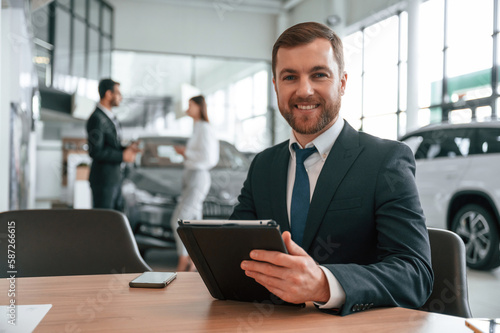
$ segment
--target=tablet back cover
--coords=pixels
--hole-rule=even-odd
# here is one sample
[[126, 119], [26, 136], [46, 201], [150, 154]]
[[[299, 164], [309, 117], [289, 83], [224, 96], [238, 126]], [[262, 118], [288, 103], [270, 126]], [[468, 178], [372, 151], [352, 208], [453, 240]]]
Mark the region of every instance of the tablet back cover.
[[236, 225], [214, 226], [181, 226], [177, 230], [189, 254], [213, 297], [219, 299], [225, 299], [243, 301], [270, 301], [275, 304], [281, 304], [285, 303], [251, 278], [246, 276], [240, 265], [243, 260], [250, 260], [249, 254], [251, 250], [258, 249], [286, 252], [278, 226], [240, 226]]

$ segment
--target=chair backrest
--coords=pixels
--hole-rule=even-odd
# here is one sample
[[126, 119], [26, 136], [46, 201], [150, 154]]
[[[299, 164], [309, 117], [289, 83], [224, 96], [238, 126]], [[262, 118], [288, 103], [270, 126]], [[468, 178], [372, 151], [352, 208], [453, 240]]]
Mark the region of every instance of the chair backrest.
[[[126, 216], [119, 212], [111, 210], [29, 210], [11, 211], [0, 213], [0, 257], [5, 259], [0, 261], [0, 277], [6, 277], [7, 272], [15, 270], [18, 277], [75, 275], [129, 273], [142, 272], [151, 270], [140, 255], [138, 248]], [[16, 260], [13, 267], [8, 266], [9, 248], [11, 257]], [[9, 240], [16, 246], [8, 248]]]
[[428, 228], [431, 251], [432, 266], [434, 273], [434, 281], [432, 294], [421, 309], [426, 311], [468, 318], [472, 316], [469, 306], [468, 297], [468, 291], [466, 270], [465, 247], [462, 239], [456, 234], [450, 231], [440, 229]]

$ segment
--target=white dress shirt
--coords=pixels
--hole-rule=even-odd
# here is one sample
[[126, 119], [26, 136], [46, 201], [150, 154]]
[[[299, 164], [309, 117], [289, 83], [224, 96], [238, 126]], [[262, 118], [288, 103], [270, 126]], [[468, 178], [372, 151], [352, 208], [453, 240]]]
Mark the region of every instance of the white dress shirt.
[[[308, 175], [310, 187], [310, 195], [312, 199], [317, 181], [329, 153], [344, 126], [344, 119], [340, 117], [330, 128], [304, 147], [300, 146], [292, 131], [289, 143], [290, 159], [288, 167], [287, 196], [287, 209], [289, 220], [291, 222], [290, 214], [292, 195], [295, 178], [296, 165], [295, 152], [292, 146], [294, 142], [302, 148], [316, 147], [317, 151], [312, 154], [303, 162]], [[320, 303], [316, 303], [322, 309], [338, 308], [344, 304], [345, 300], [345, 292], [331, 271], [324, 267], [320, 266], [328, 280], [330, 291], [330, 298], [328, 302], [324, 304]]]
[[205, 121], [195, 121], [193, 127], [193, 133], [186, 146], [185, 155], [186, 159], [184, 163], [185, 168], [191, 170], [209, 170], [217, 164], [219, 159], [219, 142], [209, 123]]
[[117, 133], [117, 137], [119, 142], [121, 141], [121, 137], [122, 133], [121, 132], [121, 128], [118, 121], [116, 116], [114, 115], [112, 111], [103, 106], [103, 105], [99, 103], [98, 102], [97, 107], [103, 111], [108, 118], [112, 121], [115, 126], [116, 131]]

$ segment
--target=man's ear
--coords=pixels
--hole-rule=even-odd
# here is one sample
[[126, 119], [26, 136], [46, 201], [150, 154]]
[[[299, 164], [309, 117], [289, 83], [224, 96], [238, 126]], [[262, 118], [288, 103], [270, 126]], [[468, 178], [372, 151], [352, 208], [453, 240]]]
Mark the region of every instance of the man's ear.
[[277, 93], [277, 88], [275, 79], [273, 76], [272, 80], [275, 92]]
[[341, 95], [344, 95], [346, 87], [348, 75], [347, 76], [347, 72], [344, 72], [341, 78], [340, 79], [340, 91]]
[[104, 99], [109, 100], [111, 100], [113, 97], [113, 92], [111, 90], [107, 90], [105, 93]]

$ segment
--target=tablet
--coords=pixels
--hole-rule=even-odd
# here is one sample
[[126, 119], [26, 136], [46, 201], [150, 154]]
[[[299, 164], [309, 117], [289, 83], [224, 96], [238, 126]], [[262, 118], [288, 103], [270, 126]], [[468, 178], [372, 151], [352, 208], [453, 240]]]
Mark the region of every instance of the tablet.
[[288, 304], [271, 293], [264, 287], [251, 278], [247, 276], [240, 266], [243, 260], [251, 260], [249, 256], [250, 250], [261, 249], [287, 253], [278, 224], [272, 220], [243, 221], [239, 220], [178, 220], [179, 226], [177, 231], [192, 260], [201, 276], [210, 293], [214, 298], [222, 300], [231, 300], [253, 302], [271, 302], [275, 304]]

